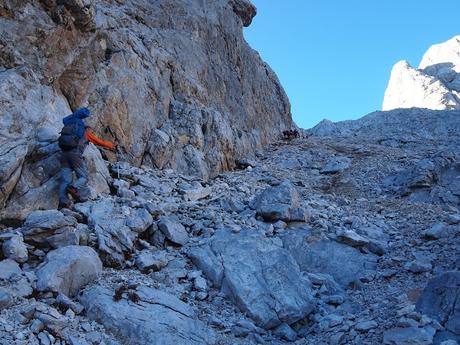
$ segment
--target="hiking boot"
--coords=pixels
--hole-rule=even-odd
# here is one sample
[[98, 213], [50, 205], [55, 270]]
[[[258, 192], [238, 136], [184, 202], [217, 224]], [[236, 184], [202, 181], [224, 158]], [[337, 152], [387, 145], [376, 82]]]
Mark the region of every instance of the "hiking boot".
[[73, 206], [71, 202], [66, 203], [64, 202], [59, 202], [58, 209], [59, 210], [66, 208], [67, 209], [72, 209]]
[[72, 186], [70, 186], [67, 188], [67, 192], [71, 195], [74, 200], [80, 202], [81, 200], [81, 198], [80, 193], [78, 189]]

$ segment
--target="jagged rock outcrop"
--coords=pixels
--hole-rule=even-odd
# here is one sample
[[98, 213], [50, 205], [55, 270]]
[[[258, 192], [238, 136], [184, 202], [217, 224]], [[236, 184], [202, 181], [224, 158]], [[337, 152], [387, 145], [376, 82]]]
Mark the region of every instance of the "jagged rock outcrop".
[[414, 68], [406, 61], [399, 61], [393, 68], [388, 86], [386, 90], [382, 110], [390, 110], [398, 108], [409, 108], [414, 107], [438, 110], [453, 109], [460, 109], [460, 36], [456, 36], [446, 42], [432, 46], [425, 54], [418, 68]]
[[[54, 142], [61, 126], [61, 117], [86, 104], [92, 111], [91, 125], [108, 139], [118, 141], [122, 159], [134, 164], [176, 169], [181, 172], [206, 178], [226, 169], [234, 167], [236, 159], [249, 154], [269, 141], [282, 130], [291, 127], [290, 104], [275, 74], [246, 43], [242, 34], [243, 25], [249, 25], [256, 12], [255, 7], [247, 0], [172, 1], [168, 0], [116, 2], [105, 0], [76, 1], [30, 0], [20, 2], [7, 0], [0, 5], [0, 25], [4, 28], [0, 36], [0, 121], [0, 207], [14, 204], [19, 206], [2, 214], [3, 219], [25, 217], [19, 210], [26, 204], [38, 208], [52, 208], [58, 204], [53, 192], [56, 187], [56, 174], [59, 169], [58, 150]], [[51, 197], [38, 199], [46, 194]]]

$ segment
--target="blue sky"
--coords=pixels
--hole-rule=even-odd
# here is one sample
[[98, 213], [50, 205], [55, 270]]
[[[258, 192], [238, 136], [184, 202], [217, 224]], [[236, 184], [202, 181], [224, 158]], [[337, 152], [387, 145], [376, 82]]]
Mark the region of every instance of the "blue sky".
[[460, 5], [459, 0], [296, 0], [251, 0], [258, 9], [258, 13], [250, 27], [244, 30], [245, 37], [249, 43], [276, 72], [291, 101], [293, 118], [300, 127], [307, 128], [312, 127], [324, 118], [334, 121], [358, 118], [381, 108], [385, 89], [390, 76], [392, 66], [399, 60], [408, 60], [412, 66], [417, 66], [426, 50], [433, 44], [443, 42], [460, 33], [459, 19]]

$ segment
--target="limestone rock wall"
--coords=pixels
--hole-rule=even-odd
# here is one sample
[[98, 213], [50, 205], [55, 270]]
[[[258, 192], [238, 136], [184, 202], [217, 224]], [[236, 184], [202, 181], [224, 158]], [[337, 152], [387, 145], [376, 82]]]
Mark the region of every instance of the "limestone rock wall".
[[418, 68], [414, 68], [406, 61], [399, 61], [393, 68], [388, 86], [386, 90], [382, 110], [390, 110], [398, 108], [410, 108], [414, 107], [431, 109], [435, 110], [460, 109], [460, 36], [456, 36], [451, 39], [443, 43], [434, 45], [427, 50]]
[[[236, 159], [250, 154], [292, 125], [289, 101], [274, 72], [245, 41], [242, 34], [244, 24], [249, 25], [257, 10], [248, 0], [133, 0], [127, 1], [105, 0], [5, 0], [0, 3], [0, 122], [0, 209], [21, 200], [30, 203], [43, 196], [43, 189], [52, 194], [58, 168], [56, 140], [63, 117], [81, 106], [88, 106], [92, 111], [90, 125], [106, 139], [118, 141], [120, 152], [117, 158], [135, 164], [174, 169], [183, 173], [201, 176], [205, 179], [234, 166]], [[37, 202], [36, 207], [52, 207], [56, 201]]]

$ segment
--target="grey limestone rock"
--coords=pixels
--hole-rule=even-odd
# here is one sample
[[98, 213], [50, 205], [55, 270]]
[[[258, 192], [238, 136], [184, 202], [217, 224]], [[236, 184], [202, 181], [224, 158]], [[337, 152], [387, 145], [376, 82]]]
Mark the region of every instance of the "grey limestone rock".
[[206, 276], [212, 283], [216, 288], [220, 288], [224, 274], [224, 269], [221, 261], [212, 250], [209, 245], [202, 245], [204, 246], [195, 247], [191, 248], [188, 254], [194, 264], [202, 270]]
[[308, 231], [290, 231], [283, 235], [283, 240], [284, 246], [292, 255], [300, 267], [302, 271], [314, 273], [326, 273], [333, 277], [338, 284], [345, 288], [354, 282], [363, 278], [369, 273], [374, 272], [376, 268], [376, 259], [375, 255], [369, 254], [363, 254], [358, 250], [354, 248], [334, 241], [326, 240], [315, 240], [309, 243], [306, 239], [309, 233]]
[[37, 280], [37, 289], [40, 291], [49, 291], [61, 293], [68, 296], [74, 296], [82, 287], [98, 278], [102, 271], [102, 264], [96, 252], [91, 247], [77, 246], [66, 246], [48, 253], [43, 264], [36, 270]]
[[299, 195], [292, 183], [286, 181], [279, 185], [267, 188], [260, 194], [256, 196], [251, 206], [255, 209], [258, 215], [264, 218], [264, 220], [271, 221], [275, 221], [280, 220], [289, 222], [290, 221], [306, 221], [308, 217], [306, 210], [301, 207]]
[[449, 230], [447, 225], [443, 223], [438, 223], [436, 224], [435, 224], [431, 227], [429, 229], [425, 230], [423, 234], [426, 239], [435, 240], [445, 237], [449, 235]]
[[367, 332], [370, 330], [378, 327], [378, 323], [376, 321], [370, 320], [372, 321], [362, 321], [356, 324], [355, 329], [359, 331], [360, 332]]
[[335, 157], [331, 159], [326, 163], [326, 164], [320, 171], [321, 174], [333, 174], [341, 172], [345, 170], [350, 167], [351, 161], [346, 157]]
[[137, 233], [141, 233], [145, 231], [148, 227], [152, 225], [153, 221], [153, 219], [149, 212], [144, 208], [140, 208], [135, 210], [130, 214], [130, 215], [126, 222], [126, 225], [133, 231]]
[[412, 327], [406, 328], [396, 328], [388, 330], [384, 333], [383, 342], [386, 345], [429, 345], [433, 343], [434, 331], [431, 329], [427, 330], [422, 328]]
[[167, 239], [176, 244], [183, 245], [187, 243], [189, 239], [189, 236], [184, 226], [180, 223], [176, 217], [172, 216], [164, 216], [160, 218], [158, 224], [159, 230], [165, 235]]
[[214, 332], [197, 319], [193, 309], [173, 296], [164, 292], [142, 286], [137, 288], [134, 292], [139, 296], [139, 301], [134, 303], [124, 299], [114, 301], [112, 291], [100, 286], [94, 286], [85, 290], [81, 298], [81, 302], [86, 308], [88, 317], [103, 324], [106, 328], [123, 339], [128, 343], [143, 345], [175, 345], [179, 344], [193, 345], [216, 344]]
[[0, 261], [0, 280], [6, 280], [4, 281], [10, 280], [16, 276], [22, 275], [22, 271], [18, 264], [18, 263], [13, 260], [9, 259], [5, 259], [7, 260]]
[[0, 283], [2, 287], [3, 294], [2, 294], [5, 300], [5, 304], [11, 304], [12, 298], [19, 297], [25, 297], [31, 295], [33, 291], [32, 285], [35, 278], [33, 274], [27, 274], [23, 271], [21, 269], [16, 261], [9, 259], [0, 261]]
[[[288, 252], [273, 241], [256, 232], [245, 231], [235, 234], [230, 230], [222, 229], [212, 238], [211, 249], [214, 255], [207, 255], [205, 259], [201, 258], [193, 260], [206, 275], [209, 270], [210, 261], [219, 258], [215, 264], [217, 268], [209, 278], [215, 279], [221, 276], [219, 272], [219, 266], [223, 268], [222, 282], [217, 285], [233, 300], [240, 309], [248, 314], [258, 326], [268, 329], [275, 327], [283, 323], [291, 324], [307, 316], [315, 308], [308, 280], [302, 279], [298, 266]], [[204, 253], [210, 249], [205, 249]]]
[[24, 244], [22, 236], [16, 235], [11, 238], [5, 241], [2, 245], [3, 255], [7, 258], [14, 260], [19, 263], [23, 263], [27, 261], [28, 257], [28, 251], [26, 245]]
[[[185, 1], [167, 0], [125, 2], [65, 0], [23, 1], [19, 3], [8, 0], [2, 8], [1, 26], [7, 28], [1, 40], [0, 77], [1, 101], [0, 181], [2, 188], [0, 196], [1, 218], [21, 221], [31, 209], [57, 207], [57, 174], [59, 170], [58, 153], [55, 144], [52, 157], [39, 154], [57, 138], [64, 116], [86, 104], [94, 113], [89, 122], [96, 132], [111, 140], [118, 140], [121, 153], [133, 164], [169, 168], [207, 178], [234, 167], [237, 159], [246, 156], [271, 141], [282, 131], [292, 126], [289, 101], [274, 72], [244, 40], [242, 27], [250, 24], [257, 10], [248, 0]], [[98, 189], [107, 190], [101, 170], [97, 170], [90, 183]], [[107, 153], [112, 160], [115, 154]]]
[[416, 310], [437, 320], [449, 331], [460, 336], [460, 272], [456, 271], [449, 271], [451, 272], [446, 272], [432, 279], [425, 288], [419, 298], [416, 305]]
[[157, 251], [157, 252], [149, 250], [144, 250], [138, 254], [135, 259], [135, 264], [141, 271], [151, 269], [154, 271], [159, 271], [168, 264], [168, 260], [164, 251]]
[[368, 239], [358, 234], [352, 230], [348, 230], [344, 229], [346, 230], [342, 230], [337, 233], [337, 241], [351, 246], [354, 247], [361, 247], [366, 245], [370, 242], [369, 241]]
[[274, 329], [273, 333], [277, 336], [282, 339], [290, 342], [294, 342], [297, 338], [297, 333], [288, 325], [284, 323]]
[[408, 262], [405, 266], [406, 269], [413, 273], [419, 273], [428, 272], [432, 270], [432, 265], [430, 262], [426, 261], [419, 260], [415, 260], [415, 261]]
[[84, 152], [84, 155], [89, 175], [88, 182], [88, 186], [90, 190], [91, 194], [91, 198], [95, 198], [103, 193], [108, 194], [110, 193], [109, 183], [110, 183], [112, 179], [106, 164], [102, 158], [100, 151], [91, 143], [89, 143]]
[[1, 287], [0, 288], [0, 311], [5, 308], [11, 307], [10, 306], [14, 303], [12, 294], [8, 289]]
[[[148, 212], [142, 209], [132, 209], [128, 207], [117, 204], [112, 199], [100, 199], [96, 202], [79, 206], [81, 210], [88, 218], [88, 225], [95, 233], [97, 240], [97, 248], [104, 264], [113, 267], [124, 267], [126, 263], [125, 255], [132, 253], [134, 246], [134, 242], [141, 231], [146, 229], [152, 220]], [[135, 216], [140, 216], [139, 220]]]
[[79, 235], [76, 230], [77, 220], [71, 216], [67, 216], [56, 210], [49, 210], [43, 211], [39, 210], [33, 212], [28, 215], [21, 230], [24, 237], [25, 242], [38, 246], [57, 248], [62, 246], [79, 244]]

